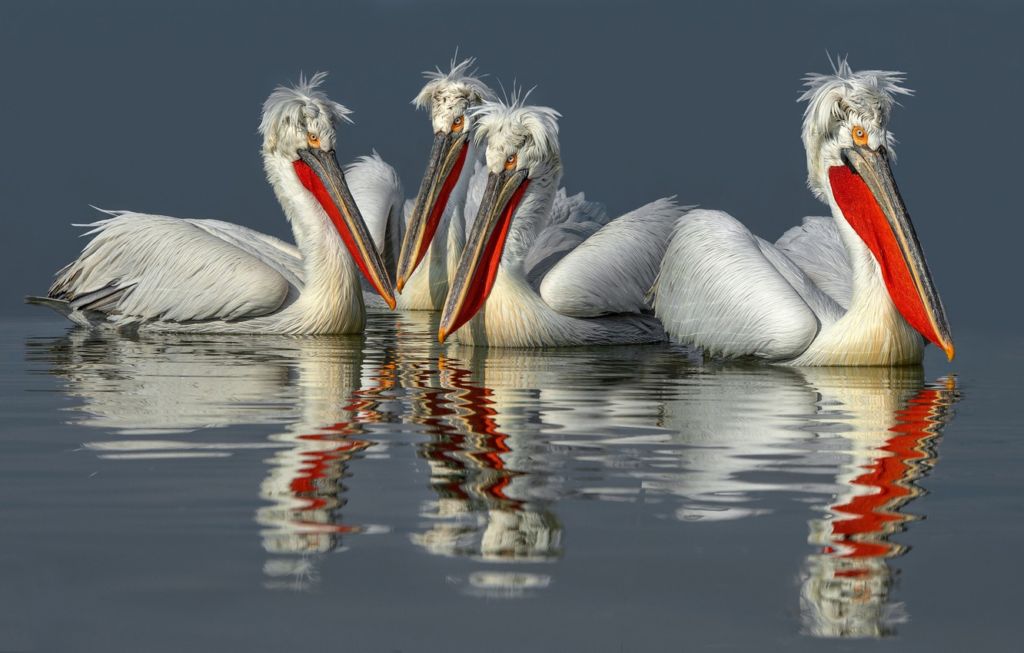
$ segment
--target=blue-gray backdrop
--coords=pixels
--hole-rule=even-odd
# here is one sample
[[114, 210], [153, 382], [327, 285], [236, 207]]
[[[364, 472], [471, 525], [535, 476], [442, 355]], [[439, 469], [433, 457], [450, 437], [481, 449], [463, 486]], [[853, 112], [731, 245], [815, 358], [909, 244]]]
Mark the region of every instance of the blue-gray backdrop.
[[730, 0], [693, 6], [682, 2], [446, 1], [427, 4], [393, 0], [374, 2], [29, 2], [0, 4], [0, 216], [5, 227], [0, 253], [0, 310], [5, 316], [40, 309], [21, 306], [22, 295], [44, 292], [54, 271], [74, 256], [82, 244], [70, 223], [94, 220], [89, 204], [182, 216], [224, 218], [287, 237], [288, 228], [262, 176], [256, 130], [261, 102], [275, 85], [317, 70], [329, 70], [328, 93], [354, 110], [355, 125], [344, 129], [338, 152], [343, 161], [376, 149], [399, 169], [408, 195], [416, 190], [431, 140], [427, 119], [410, 105], [425, 69], [446, 65], [458, 47], [497, 83], [538, 86], [531, 99], [561, 110], [566, 185], [620, 213], [662, 195], [729, 211], [766, 237], [774, 238], [805, 215], [824, 212], [804, 186], [805, 164], [799, 135], [802, 107], [795, 102], [804, 72], [828, 70], [827, 52], [849, 55], [853, 67], [904, 70], [916, 95], [903, 101], [891, 124], [900, 141], [896, 173], [950, 316], [954, 334], [965, 329], [1017, 328], [1022, 218], [1018, 201], [1022, 131], [1021, 2], [749, 2]]

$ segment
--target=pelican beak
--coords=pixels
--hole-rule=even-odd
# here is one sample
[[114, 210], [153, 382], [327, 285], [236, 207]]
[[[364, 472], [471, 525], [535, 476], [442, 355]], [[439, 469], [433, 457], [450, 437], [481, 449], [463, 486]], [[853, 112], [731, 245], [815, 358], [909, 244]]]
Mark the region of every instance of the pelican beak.
[[394, 287], [346, 182], [343, 172], [338, 164], [333, 150], [328, 152], [318, 148], [299, 149], [299, 159], [292, 163], [301, 182], [316, 198], [331, 220], [348, 249], [352, 257], [366, 278], [393, 310], [396, 304]]
[[397, 288], [400, 293], [425, 255], [436, 232], [450, 195], [460, 176], [467, 155], [469, 140], [468, 131], [446, 133], [438, 132], [435, 137], [428, 165], [404, 236], [397, 269]]
[[529, 184], [526, 170], [513, 169], [490, 174], [476, 219], [473, 224], [445, 302], [440, 322], [438, 336], [439, 342], [443, 343], [449, 334], [457, 330], [478, 312], [489, 296], [498, 270], [512, 218]]
[[866, 145], [852, 147], [842, 150], [846, 166], [835, 166], [828, 171], [835, 199], [847, 220], [873, 253], [880, 266], [890, 297], [907, 322], [929, 340], [941, 348], [951, 361], [954, 356], [954, 347], [943, 305], [935, 288], [922, 250], [909, 215], [892, 174], [889, 158], [884, 146], [875, 150]]

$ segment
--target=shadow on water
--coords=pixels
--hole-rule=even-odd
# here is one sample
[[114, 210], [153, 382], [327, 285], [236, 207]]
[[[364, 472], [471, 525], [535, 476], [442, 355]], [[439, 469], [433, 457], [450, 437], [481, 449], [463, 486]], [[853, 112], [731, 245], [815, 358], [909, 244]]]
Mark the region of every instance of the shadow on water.
[[[800, 629], [807, 635], [830, 637], [886, 636], [907, 618], [903, 605], [892, 597], [895, 560], [910, 548], [891, 539], [916, 518], [906, 506], [924, 492], [918, 481], [937, 463], [937, 438], [958, 395], [953, 377], [926, 384], [920, 367], [794, 370], [761, 366], [698, 364], [676, 348], [656, 346], [541, 352], [443, 348], [433, 342], [435, 325], [431, 316], [403, 315], [377, 320], [364, 338], [325, 338], [172, 336], [128, 338], [74, 331], [58, 339], [30, 338], [27, 356], [63, 381], [64, 392], [78, 403], [67, 420], [103, 433], [84, 444], [88, 454], [121, 461], [229, 457], [250, 450], [267, 452], [254, 522], [267, 557], [263, 569], [265, 587], [303, 590], [319, 583], [321, 554], [342, 550], [353, 535], [394, 533], [421, 553], [472, 561], [476, 570], [455, 581], [469, 596], [528, 599], [552, 585], [568, 541], [562, 516], [587, 505], [633, 502], [650, 508], [644, 513], [697, 526], [703, 522], [756, 519], [793, 504], [810, 506], [809, 551], [799, 575]], [[343, 519], [349, 475], [365, 458], [398, 455], [402, 446], [426, 466], [430, 498], [409, 496], [409, 517], [396, 523], [354, 524]], [[272, 434], [250, 441], [217, 437], [217, 428], [234, 425], [269, 425]], [[411, 427], [415, 434], [408, 443], [387, 434]]]

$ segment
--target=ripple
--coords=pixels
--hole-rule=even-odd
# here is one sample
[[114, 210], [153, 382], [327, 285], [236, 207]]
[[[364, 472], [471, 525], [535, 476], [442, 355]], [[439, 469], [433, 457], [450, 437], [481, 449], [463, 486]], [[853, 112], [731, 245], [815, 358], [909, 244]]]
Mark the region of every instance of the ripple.
[[[267, 588], [306, 591], [321, 583], [323, 555], [383, 543], [474, 568], [446, 578], [463, 593], [485, 598], [530, 598], [555, 584], [572, 536], [563, 517], [588, 504], [604, 512], [627, 503], [652, 507], [640, 513], [688, 528], [711, 528], [702, 524], [761, 520], [780, 510], [805, 514], [809, 523], [799, 591], [801, 629], [808, 635], [833, 637], [882, 636], [894, 633], [910, 612], [892, 596], [893, 562], [909, 549], [891, 539], [918, 518], [907, 507], [925, 492], [919, 481], [938, 463], [938, 438], [958, 397], [954, 377], [925, 384], [922, 368], [801, 370], [748, 365], [701, 364], [672, 347], [654, 346], [535, 352], [467, 349], [435, 343], [436, 315], [375, 315], [365, 338], [195, 337], [125, 338], [73, 331], [63, 338], [29, 340], [29, 357], [63, 380], [65, 394], [77, 404], [65, 414], [69, 422], [92, 431], [82, 450], [103, 460], [160, 464], [161, 460], [224, 459], [261, 467], [262, 480], [251, 489], [260, 504], [252, 518], [266, 558], [262, 571]], [[377, 504], [373, 495], [350, 492], [349, 478], [369, 479], [376, 469], [393, 475], [372, 480], [388, 492], [388, 502]]]

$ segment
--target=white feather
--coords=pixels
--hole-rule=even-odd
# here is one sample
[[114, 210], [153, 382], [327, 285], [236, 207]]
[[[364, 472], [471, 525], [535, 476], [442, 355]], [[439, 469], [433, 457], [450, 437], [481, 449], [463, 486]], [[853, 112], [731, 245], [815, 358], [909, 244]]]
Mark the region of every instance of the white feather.
[[260, 240], [242, 233], [236, 239], [254, 246], [249, 252], [215, 233], [224, 231], [223, 223], [209, 230], [191, 221], [161, 216], [127, 213], [116, 217], [90, 224], [92, 239], [78, 259], [62, 270], [48, 293], [51, 298], [67, 301], [77, 310], [92, 311], [102, 308], [82, 299], [101, 289], [118, 290], [117, 301], [105, 310], [115, 321], [172, 321], [237, 320], [266, 315], [279, 309], [293, 288], [298, 295], [298, 288], [289, 283], [284, 274], [288, 266], [260, 256], [272, 252], [264, 247], [262, 253], [255, 246]]
[[619, 313], [640, 313], [649, 309], [645, 298], [656, 277], [674, 225], [683, 210], [671, 199], [663, 198], [639, 208], [610, 222], [565, 255], [542, 280], [539, 293], [551, 307], [561, 313], [578, 317], [591, 317]]
[[[371, 155], [360, 157], [345, 168], [346, 181], [388, 273], [394, 279], [405, 226], [404, 197], [402, 185], [396, 170], [382, 159], [374, 150]], [[360, 279], [365, 303], [373, 308], [383, 310], [388, 308], [386, 303], [362, 275]]]
[[[768, 244], [754, 236], [734, 218], [720, 211], [694, 210], [681, 219], [668, 247], [654, 291], [655, 312], [670, 334], [684, 343], [701, 345], [708, 354], [730, 357], [757, 356], [772, 360], [792, 358], [807, 348], [818, 333], [820, 323], [812, 310], [775, 266], [781, 262], [769, 260], [764, 254]], [[798, 275], [800, 270], [790, 270], [791, 274]]]
[[[78, 259], [60, 271], [47, 299], [29, 298], [58, 310], [77, 323], [169, 331], [275, 333], [354, 333], [363, 329], [365, 314], [356, 266], [323, 208], [296, 176], [293, 163], [314, 135], [324, 150], [336, 147], [335, 123], [348, 120], [348, 109], [330, 100], [318, 89], [326, 74], [319, 73], [292, 88], [278, 87], [266, 101], [260, 128], [265, 172], [293, 228], [296, 246], [227, 222], [182, 219], [128, 212], [107, 212], [110, 218], [90, 225], [93, 238]], [[388, 166], [373, 156], [349, 168], [368, 211], [379, 225], [385, 224], [396, 178], [378, 173], [376, 186], [362, 173], [374, 170], [382, 174]]]
[[588, 201], [582, 192], [569, 197], [563, 187], [556, 192], [551, 209], [550, 224], [538, 234], [533, 244], [524, 259], [524, 268], [527, 279], [534, 288], [539, 287], [540, 282], [557, 263], [608, 222], [609, 218], [605, 207], [600, 203]]
[[[486, 143], [486, 164], [488, 172], [497, 174], [514, 154], [518, 169], [527, 171], [529, 183], [512, 218], [494, 285], [483, 309], [458, 331], [459, 342], [479, 346], [516, 347], [557, 347], [586, 345], [631, 344], [661, 341], [665, 335], [655, 319], [639, 314], [644, 308], [644, 296], [654, 277], [670, 229], [683, 210], [671, 200], [660, 200], [599, 228], [606, 217], [604, 210], [580, 195], [570, 198], [558, 186], [562, 171], [558, 139], [557, 111], [546, 107], [524, 106], [524, 98], [516, 97], [510, 103], [486, 102], [474, 111], [477, 142]], [[533, 284], [542, 277], [540, 295]], [[546, 276], [542, 268], [552, 268]]]
[[894, 158], [894, 137], [886, 128], [897, 95], [912, 95], [913, 91], [902, 86], [905, 74], [899, 72], [872, 70], [853, 72], [846, 58], [834, 62], [832, 74], [811, 73], [804, 77], [805, 89], [797, 101], [806, 101], [802, 133], [808, 164], [808, 186], [817, 198], [827, 203], [828, 191], [826, 168], [842, 163], [840, 147], [849, 144], [849, 134], [839, 128], [844, 125], [859, 124], [868, 130], [871, 146], [885, 145]]
[[809, 187], [832, 208], [833, 218], [808, 218], [773, 245], [755, 236], [731, 217], [721, 212], [696, 211], [682, 220], [669, 245], [654, 292], [655, 313], [662, 318], [669, 333], [686, 344], [702, 347], [707, 354], [730, 357], [753, 356], [794, 365], [897, 365], [921, 362], [924, 339], [905, 321], [889, 295], [876, 258], [846, 220], [832, 195], [827, 170], [844, 165], [843, 152], [854, 145], [853, 132], [865, 132], [869, 149], [890, 148], [893, 140], [886, 126], [896, 95], [907, 94], [901, 73], [878, 71], [853, 72], [845, 59], [837, 62], [831, 75], [810, 75], [805, 78], [807, 88], [800, 99], [808, 102], [802, 134], [807, 154]]
[[442, 72], [440, 68], [422, 73], [428, 81], [412, 101], [415, 107], [429, 111], [434, 131], [447, 131], [450, 127], [453, 118], [466, 112], [469, 108], [494, 98], [493, 92], [482, 80], [474, 68], [475, 58], [468, 58], [458, 63], [453, 59], [449, 73]]
[[801, 269], [817, 287], [827, 294], [845, 309], [849, 307], [852, 297], [852, 283], [853, 273], [849, 257], [838, 230], [836, 219], [829, 217], [805, 217], [801, 225], [789, 229], [774, 245]]
[[[467, 206], [467, 195], [471, 188], [479, 184], [480, 192], [486, 181], [486, 171], [480, 174], [482, 151], [473, 144], [471, 136], [465, 163], [449, 196], [433, 239], [422, 262], [407, 280], [398, 301], [398, 307], [404, 310], [441, 310], [449, 285], [449, 281], [461, 247], [460, 233], [463, 238], [467, 232], [465, 221], [473, 217], [479, 204], [479, 193], [472, 209]], [[470, 58], [457, 63], [453, 58], [450, 71], [446, 73], [439, 70], [424, 73], [427, 82], [413, 101], [414, 106], [429, 111], [433, 133], [449, 133], [455, 117], [462, 117], [464, 128], [472, 132], [476, 125], [470, 114], [472, 107], [492, 98], [493, 94], [473, 68], [475, 60]], [[454, 237], [458, 250], [445, 246]]]

